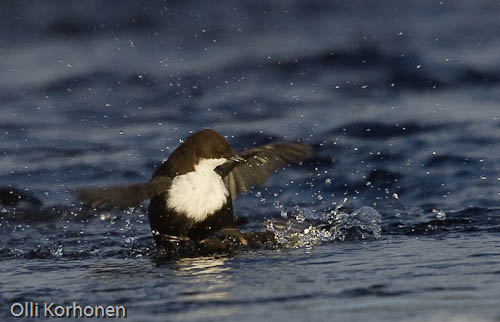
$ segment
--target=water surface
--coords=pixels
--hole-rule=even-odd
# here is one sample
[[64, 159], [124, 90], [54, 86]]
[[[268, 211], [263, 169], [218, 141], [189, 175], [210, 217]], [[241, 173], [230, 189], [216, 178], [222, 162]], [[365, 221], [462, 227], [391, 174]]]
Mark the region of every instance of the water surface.
[[[363, 1], [289, 1], [174, 2], [80, 2], [18, 1], [0, 6], [0, 211], [0, 316], [8, 321], [10, 304], [25, 301], [114, 305], [126, 305], [130, 321], [269, 321], [329, 320], [356, 321], [499, 321], [500, 199], [500, 130], [498, 37], [500, 6], [494, 1], [435, 1], [367, 3]], [[315, 148], [310, 160], [274, 175], [266, 185], [235, 201], [236, 214], [249, 220], [246, 229], [267, 229], [260, 224], [268, 219], [312, 222], [315, 229], [298, 236], [284, 226], [274, 227], [283, 239], [283, 249], [244, 251], [230, 255], [162, 261], [153, 242], [144, 208], [108, 213], [82, 210], [70, 192], [77, 187], [144, 181], [187, 135], [208, 126], [224, 134], [236, 151], [275, 140], [301, 140]], [[334, 230], [320, 231], [328, 221], [334, 222]]]

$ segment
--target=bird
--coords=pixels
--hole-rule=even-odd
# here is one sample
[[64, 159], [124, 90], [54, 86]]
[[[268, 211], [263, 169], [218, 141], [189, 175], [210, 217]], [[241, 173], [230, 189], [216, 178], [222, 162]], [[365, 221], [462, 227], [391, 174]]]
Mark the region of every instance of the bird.
[[273, 240], [274, 236], [271, 232], [255, 233], [241, 233], [238, 222], [234, 214], [232, 201], [240, 194], [246, 194], [254, 187], [263, 185], [269, 176], [287, 164], [298, 163], [306, 159], [312, 150], [309, 145], [296, 142], [275, 142], [249, 148], [240, 153], [234, 153], [230, 145], [222, 135], [211, 129], [204, 129], [186, 138], [154, 172], [149, 182], [119, 185], [101, 188], [81, 188], [75, 190], [77, 197], [84, 203], [96, 209], [108, 210], [132, 208], [149, 199], [148, 217], [152, 233], [156, 244], [166, 249], [173, 255], [178, 255], [187, 249], [193, 252], [204, 250], [211, 252], [219, 248], [226, 249], [228, 244], [249, 245]]

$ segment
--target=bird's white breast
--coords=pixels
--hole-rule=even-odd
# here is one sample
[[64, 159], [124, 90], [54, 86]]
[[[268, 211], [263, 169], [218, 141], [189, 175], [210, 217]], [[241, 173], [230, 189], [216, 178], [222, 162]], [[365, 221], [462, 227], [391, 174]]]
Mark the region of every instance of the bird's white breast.
[[194, 171], [181, 175], [175, 177], [167, 194], [167, 206], [177, 211], [198, 222], [202, 221], [209, 215], [222, 208], [226, 202], [229, 193], [222, 179], [217, 173], [213, 171], [216, 167], [226, 162], [225, 158], [219, 159], [203, 159], [194, 167]]

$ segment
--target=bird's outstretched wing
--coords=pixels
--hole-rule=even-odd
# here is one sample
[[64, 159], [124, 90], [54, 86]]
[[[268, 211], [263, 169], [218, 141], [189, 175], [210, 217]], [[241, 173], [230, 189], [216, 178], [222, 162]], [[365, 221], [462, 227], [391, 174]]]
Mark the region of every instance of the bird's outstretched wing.
[[300, 162], [307, 158], [312, 149], [309, 145], [298, 143], [277, 142], [260, 146], [246, 150], [238, 155], [246, 161], [236, 163], [223, 179], [225, 184], [231, 195], [232, 199], [235, 199], [238, 193], [246, 194], [250, 188], [262, 185], [266, 182], [267, 178], [277, 170], [287, 164]]
[[94, 208], [97, 208], [103, 210], [110, 210], [114, 208], [123, 209], [130, 207], [136, 206], [143, 201], [166, 192], [169, 188], [171, 183], [171, 178], [166, 176], [160, 176], [148, 182], [142, 183], [124, 185], [120, 185], [101, 188], [95, 188], [79, 189], [75, 191], [76, 196], [82, 201]]

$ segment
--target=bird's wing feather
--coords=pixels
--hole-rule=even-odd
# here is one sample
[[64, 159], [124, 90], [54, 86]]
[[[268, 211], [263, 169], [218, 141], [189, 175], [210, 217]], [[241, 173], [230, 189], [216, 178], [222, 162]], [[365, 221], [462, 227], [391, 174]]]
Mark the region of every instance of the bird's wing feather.
[[298, 143], [276, 142], [248, 149], [238, 155], [246, 161], [237, 163], [234, 167], [223, 179], [233, 199], [240, 193], [244, 194], [248, 192], [250, 188], [262, 185], [266, 182], [267, 178], [277, 170], [287, 164], [300, 162], [307, 158], [311, 150], [309, 145]]
[[166, 192], [170, 186], [171, 182], [171, 178], [166, 176], [158, 177], [151, 181], [143, 183], [113, 186], [101, 188], [91, 188], [79, 189], [75, 191], [76, 196], [82, 201], [94, 208], [98, 208], [102, 210], [110, 210], [114, 208], [123, 209], [135, 206], [145, 200], [150, 199], [155, 196]]

